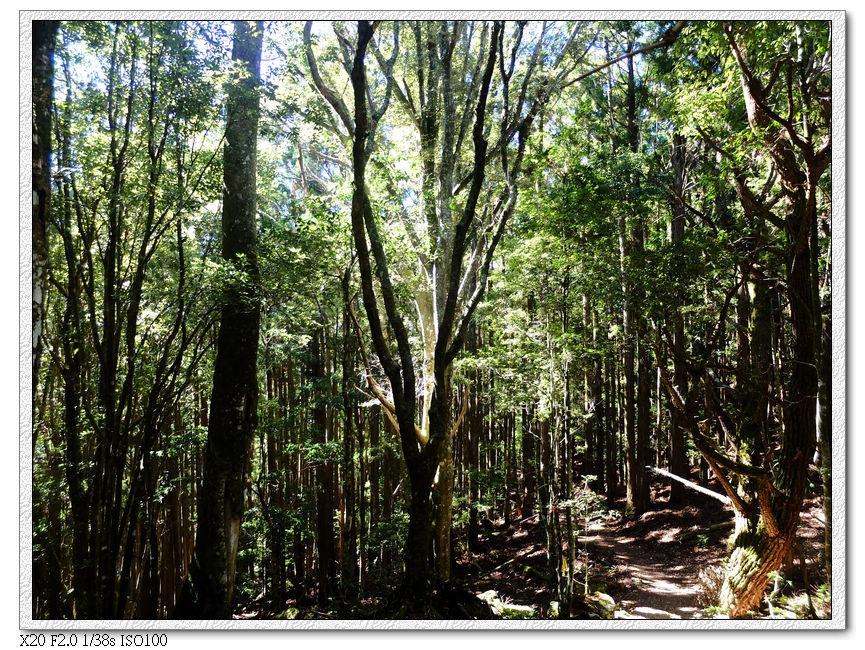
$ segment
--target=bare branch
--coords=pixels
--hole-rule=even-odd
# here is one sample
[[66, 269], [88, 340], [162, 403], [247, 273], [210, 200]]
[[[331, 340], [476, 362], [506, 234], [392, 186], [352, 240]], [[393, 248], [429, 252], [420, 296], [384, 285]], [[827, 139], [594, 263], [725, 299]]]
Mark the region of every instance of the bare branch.
[[343, 124], [346, 128], [350, 136], [354, 138], [354, 124], [350, 116], [347, 108], [342, 98], [325, 84], [320, 74], [315, 56], [312, 48], [311, 33], [312, 21], [307, 21], [304, 28], [303, 37], [306, 52], [306, 56], [315, 87], [334, 109], [339, 116]]
[[624, 59], [633, 57], [639, 54], [644, 54], [659, 48], [668, 46], [672, 44], [676, 41], [684, 27], [687, 25], [687, 21], [679, 21], [669, 30], [662, 35], [661, 39], [654, 43], [625, 54], [612, 60], [600, 65], [581, 75], [563, 84], [560, 89], [568, 87], [594, 74], [607, 68]]

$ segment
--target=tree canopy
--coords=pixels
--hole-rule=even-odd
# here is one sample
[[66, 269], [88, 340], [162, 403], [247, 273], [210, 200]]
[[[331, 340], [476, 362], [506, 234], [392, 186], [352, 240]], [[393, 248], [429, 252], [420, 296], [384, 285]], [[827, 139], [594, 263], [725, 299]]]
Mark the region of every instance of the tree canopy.
[[[684, 20], [34, 21], [33, 26], [33, 618], [340, 618], [631, 617], [637, 610], [612, 607], [614, 566], [599, 541], [618, 522], [648, 543], [658, 511], [712, 515], [710, 533], [694, 533], [717, 553], [699, 577], [704, 595], [701, 616], [772, 617], [782, 589], [807, 595], [806, 617], [832, 616], [832, 141], [833, 21], [795, 20], [714, 21]], [[512, 563], [540, 585], [521, 611], [482, 586]], [[817, 551], [799, 541], [812, 508], [819, 508], [823, 523]], [[534, 544], [524, 555], [495, 545], [523, 535]]]

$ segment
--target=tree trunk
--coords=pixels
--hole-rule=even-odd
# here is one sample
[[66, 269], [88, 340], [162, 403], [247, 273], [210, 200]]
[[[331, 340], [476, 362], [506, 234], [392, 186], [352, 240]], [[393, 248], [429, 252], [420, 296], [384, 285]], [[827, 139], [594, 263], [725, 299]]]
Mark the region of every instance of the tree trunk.
[[[671, 472], [684, 478], [688, 478], [688, 464], [685, 443], [685, 434], [686, 424], [680, 411], [674, 407], [670, 408], [670, 453], [669, 466]], [[681, 395], [688, 395], [687, 370], [682, 356], [685, 352], [684, 319], [679, 308], [674, 315], [673, 332], [674, 360], [673, 381]], [[681, 198], [685, 196], [685, 167], [686, 161], [685, 138], [677, 133], [673, 134], [672, 166], [674, 173], [674, 189]], [[670, 241], [674, 246], [685, 238], [685, 208], [681, 201], [673, 201], [670, 234]], [[668, 504], [673, 505], [681, 504], [685, 498], [685, 486], [677, 481], [672, 481]]]
[[[762, 143], [777, 169], [786, 214], [782, 220], [785, 237], [786, 291], [792, 331], [790, 374], [781, 398], [783, 422], [779, 448], [773, 455], [773, 489], [759, 499], [759, 521], [738, 531], [733, 540], [722, 592], [723, 604], [730, 606], [732, 616], [740, 616], [760, 605], [768, 574], [778, 569], [793, 544], [808, 481], [809, 467], [816, 444], [818, 379], [817, 350], [818, 341], [815, 334], [815, 312], [811, 246], [813, 240], [811, 227], [818, 217], [816, 200], [818, 180], [828, 166], [831, 140], [827, 139], [818, 152], [808, 136], [804, 141], [796, 131], [795, 122], [786, 122], [766, 109], [767, 99], [763, 85], [754, 81], [746, 60], [748, 48], [739, 46], [735, 26], [725, 23], [724, 28], [733, 55], [740, 69], [740, 80], [750, 127], [764, 139]], [[740, 197], [748, 193], [739, 183]], [[805, 130], [810, 126], [806, 118], [802, 123]], [[794, 115], [795, 106], [790, 106], [790, 116]], [[799, 107], [803, 115], [809, 107]]]
[[606, 499], [609, 506], [614, 503], [620, 488], [620, 480], [621, 476], [618, 470], [620, 454], [619, 450], [620, 432], [620, 420], [616, 417], [617, 411], [616, 379], [617, 369], [614, 357], [606, 359], [605, 366], [606, 415], [607, 437], [606, 471], [607, 479], [606, 484], [607, 490]]
[[355, 453], [355, 405], [351, 384], [354, 374], [354, 351], [350, 322], [349, 305], [351, 298], [349, 294], [349, 269], [342, 277], [343, 308], [342, 321], [342, 378], [341, 393], [343, 405], [344, 426], [343, 445], [343, 466], [344, 476], [343, 480], [345, 508], [344, 543], [341, 566], [341, 577], [343, 590], [350, 598], [357, 593], [357, 531], [355, 477], [354, 457]]
[[452, 561], [451, 552], [451, 532], [454, 486], [454, 472], [453, 449], [449, 406], [451, 401], [452, 389], [449, 376], [445, 380], [444, 386], [438, 386], [436, 391], [444, 394], [445, 404], [441, 413], [446, 416], [443, 422], [436, 422], [436, 426], [442, 428], [441, 432], [432, 430], [432, 417], [430, 433], [431, 437], [435, 434], [441, 437], [442, 442], [439, 447], [438, 470], [438, 502], [436, 512], [436, 565], [437, 581], [439, 585], [444, 585], [450, 582]]
[[[268, 530], [268, 540], [270, 556], [270, 586], [269, 590], [271, 601], [278, 612], [285, 606], [286, 594], [284, 485], [285, 479], [280, 458], [282, 454], [282, 427], [270, 427], [267, 432], [266, 477], [266, 504], [262, 504], [262, 508], [269, 512], [266, 517]], [[267, 369], [267, 382], [268, 402], [278, 401], [278, 397], [281, 390], [278, 368]], [[280, 417], [280, 407], [278, 403], [271, 411], [275, 421]]]
[[[721, 602], [730, 607], [732, 616], [741, 616], [758, 607], [762, 599], [769, 573], [778, 569], [793, 544], [808, 480], [808, 469], [816, 443], [816, 412], [817, 372], [815, 362], [816, 349], [811, 304], [809, 251], [807, 246], [796, 246], [795, 239], [791, 237], [794, 243], [787, 264], [787, 291], [793, 331], [793, 361], [788, 396], [783, 410], [784, 424], [780, 450], [778, 454], [775, 485], [781, 494], [761, 508], [761, 517], [740, 527], [732, 541], [732, 551], [728, 562]], [[806, 217], [804, 196], [800, 203], [795, 201], [796, 196], [805, 193], [801, 188], [792, 192], [794, 198], [791, 212], [788, 216], [788, 235], [796, 233]]]
[[630, 284], [627, 279], [627, 260], [629, 256], [624, 216], [622, 214], [618, 219], [620, 256], [623, 291], [623, 347], [622, 361], [624, 369], [621, 394], [624, 398], [622, 406], [624, 419], [625, 439], [625, 449], [627, 473], [626, 494], [627, 507], [633, 510], [638, 489], [637, 480], [638, 475], [636, 449], [634, 347], [634, 338], [632, 321]]
[[826, 259], [826, 271], [822, 284], [829, 299], [825, 307], [821, 298], [821, 285], [819, 273], [819, 227], [815, 218], [811, 226], [811, 254], [812, 296], [818, 369], [817, 438], [821, 475], [823, 486], [823, 505], [825, 526], [824, 543], [824, 554], [826, 573], [826, 581], [831, 593], [832, 553], [832, 414], [832, 352], [831, 283], [831, 245]]
[[595, 350], [594, 357], [592, 361], [593, 370], [592, 391], [594, 437], [596, 442], [596, 455], [594, 465], [594, 472], [597, 477], [595, 491], [599, 494], [605, 493], [608, 488], [607, 483], [605, 456], [606, 443], [605, 422], [606, 417], [603, 396], [603, 362], [601, 353], [599, 349], [598, 320], [596, 311], [592, 309], [592, 330], [593, 346]]
[[317, 578], [318, 586], [317, 599], [320, 607], [325, 607], [331, 595], [331, 585], [335, 576], [335, 557], [333, 515], [334, 510], [333, 491], [332, 464], [326, 451], [328, 423], [327, 401], [328, 397], [325, 352], [326, 328], [322, 327], [312, 336], [309, 353], [310, 358], [309, 375], [313, 395], [311, 440], [321, 448], [321, 455], [315, 465], [316, 515], [316, 543], [318, 551]]
[[414, 463], [408, 467], [411, 490], [411, 499], [408, 510], [409, 524], [404, 550], [405, 573], [403, 586], [410, 600], [409, 607], [414, 608], [418, 606], [429, 596], [434, 569], [431, 565], [433, 537], [432, 517], [433, 511], [430, 489], [437, 464], [428, 460], [424, 463]]
[[[468, 406], [464, 438], [464, 444], [467, 450], [464, 463], [466, 470], [467, 496], [469, 503], [469, 518], [467, 536], [467, 542], [469, 550], [474, 553], [480, 551], [479, 537], [478, 504], [481, 495], [477, 479], [479, 475], [479, 454], [480, 432], [482, 425], [481, 401], [479, 395], [482, 389], [480, 372], [476, 369], [472, 369], [469, 373], [469, 381], [475, 390], [467, 397], [470, 401]], [[478, 351], [478, 329], [476, 325], [472, 325], [469, 330], [468, 345], [469, 352], [473, 354]]]
[[258, 91], [263, 32], [263, 22], [236, 21], [232, 57], [235, 67], [228, 91], [222, 231], [224, 260], [247, 274], [248, 286], [231, 286], [221, 313], [214, 373], [203, 484], [198, 506], [198, 527], [194, 554], [178, 615], [182, 618], [229, 618], [231, 614], [235, 566], [248, 476], [246, 472], [257, 421], [258, 384], [256, 367], [260, 316], [256, 246], [256, 152], [259, 110]]
[[[36, 401], [36, 391], [39, 379], [45, 314], [45, 295], [49, 262], [48, 229], [51, 218], [51, 176], [54, 51], [59, 21], [33, 21], [33, 84], [32, 199], [33, 204], [32, 225], [32, 396], [34, 410]], [[34, 425], [33, 444], [31, 451], [35, 450], [36, 438]]]
[[535, 460], [536, 454], [535, 448], [536, 436], [533, 429], [533, 406], [522, 406], [522, 443], [521, 447], [522, 457], [522, 467], [524, 483], [523, 490], [522, 508], [523, 518], [530, 517], [535, 508], [536, 478], [536, 464]]
[[638, 368], [637, 449], [636, 454], [637, 490], [634, 501], [634, 511], [638, 515], [648, 510], [650, 503], [650, 491], [649, 476], [646, 468], [650, 462], [650, 446], [651, 422], [649, 365], [650, 365], [647, 346], [642, 342], [638, 342]]
[[[62, 322], [62, 347], [63, 419], [62, 427], [65, 446], [65, 472], [72, 515], [72, 536], [71, 545], [72, 567], [73, 609], [76, 619], [94, 617], [93, 596], [95, 592], [95, 566], [91, 559], [89, 549], [90, 491], [85, 485], [84, 462], [80, 426], [80, 412], [83, 390], [83, 370], [85, 351], [82, 317], [79, 304], [82, 290], [81, 277], [78, 271], [79, 256], [73, 239], [72, 218], [74, 192], [71, 179], [64, 178], [61, 184], [62, 200], [62, 225], [59, 229], [62, 240], [66, 272], [66, 297]], [[71, 91], [68, 91], [58, 160], [60, 165], [71, 164], [69, 121], [68, 111], [71, 111]], [[70, 75], [67, 60], [66, 75]]]

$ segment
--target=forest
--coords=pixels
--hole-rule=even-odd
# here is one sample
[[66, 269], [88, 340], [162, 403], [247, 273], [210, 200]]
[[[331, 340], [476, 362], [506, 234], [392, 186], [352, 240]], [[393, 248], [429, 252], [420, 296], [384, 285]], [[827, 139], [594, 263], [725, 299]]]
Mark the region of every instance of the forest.
[[32, 619], [435, 619], [828, 619], [832, 617], [832, 21], [462, 20], [344, 21], [32, 21], [32, 588]]

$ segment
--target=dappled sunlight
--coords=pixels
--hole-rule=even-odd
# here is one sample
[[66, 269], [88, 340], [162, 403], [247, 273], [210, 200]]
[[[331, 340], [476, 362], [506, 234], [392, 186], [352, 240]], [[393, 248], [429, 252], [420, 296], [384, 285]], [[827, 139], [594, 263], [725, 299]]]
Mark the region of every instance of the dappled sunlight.
[[843, 505], [844, 485], [832, 485], [832, 412], [845, 388], [833, 387], [833, 333], [845, 326], [832, 280], [845, 277], [832, 231], [843, 184], [833, 184], [833, 133], [843, 133], [844, 107], [831, 105], [847, 69], [832, 66], [844, 47], [843, 12], [736, 19], [476, 15], [279, 19], [161, 20], [133, 11], [119, 19], [69, 13], [22, 12], [23, 79], [21, 123], [31, 126], [32, 188], [22, 188], [22, 286], [33, 283], [20, 362], [32, 381], [23, 382], [21, 449], [30, 459], [21, 490], [26, 537], [22, 611], [44, 628], [46, 620], [200, 620], [341, 621], [408, 619], [444, 627], [447, 620], [680, 620], [711, 616], [801, 618], [832, 615], [832, 500]]

